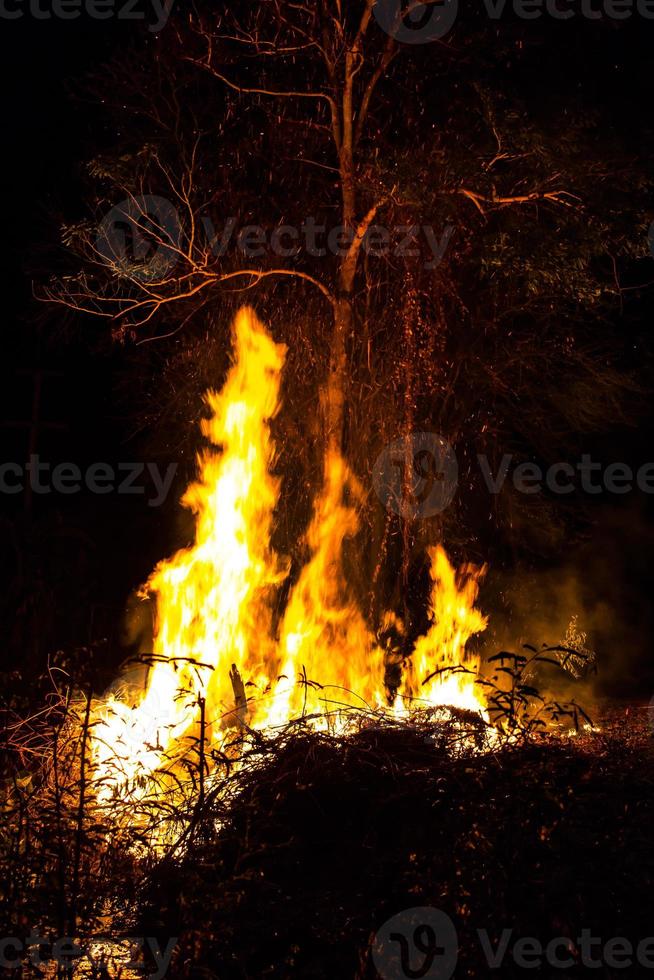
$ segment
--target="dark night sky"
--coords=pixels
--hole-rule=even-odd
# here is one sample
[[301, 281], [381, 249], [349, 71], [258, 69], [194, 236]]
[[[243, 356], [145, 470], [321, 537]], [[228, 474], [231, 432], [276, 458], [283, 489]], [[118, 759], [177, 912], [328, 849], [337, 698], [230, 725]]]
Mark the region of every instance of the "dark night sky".
[[[41, 309], [32, 299], [32, 268], [43, 268], [41, 253], [58, 240], [57, 215], [81, 212], [79, 200], [83, 164], [92, 152], [93, 114], [69, 96], [69, 83], [94, 69], [134, 35], [134, 24], [89, 20], [36, 22], [27, 16], [20, 21], [0, 22], [4, 149], [2, 157], [4, 308], [4, 345], [1, 365], [0, 416], [3, 422], [27, 419], [31, 414], [32, 380], [19, 372], [39, 365], [56, 374], [44, 380], [41, 419], [64, 424], [64, 429], [41, 430], [37, 449], [42, 459], [86, 465], [98, 461], [116, 464], [143, 458], [143, 450], [133, 445], [115, 396], [116, 370], [123, 353], [119, 351], [98, 353], [84, 341], [86, 326], [78, 323], [77, 334], [64, 343], [47, 341], [56, 324], [47, 322], [38, 340], [35, 320]], [[164, 509], [149, 509], [141, 497], [112, 495], [100, 497], [82, 494], [70, 497], [40, 497], [34, 504], [34, 526], [61, 537], [62, 544], [54, 549], [55, 568], [46, 572], [59, 589], [80, 590], [78, 621], [57, 626], [58, 639], [62, 645], [116, 631], [119, 611], [129, 591], [143, 580], [164, 549], [170, 551], [173, 521]], [[26, 460], [27, 431], [2, 425], [3, 460]], [[0, 498], [0, 517], [5, 513], [23, 533], [22, 496]], [[169, 495], [173, 511], [182, 486]], [[83, 539], [81, 568], [76, 554]], [[32, 549], [28, 543], [24, 550], [29, 562]], [[67, 545], [66, 532], [73, 531]]]
[[[27, 15], [21, 21], [0, 21], [4, 151], [2, 157], [3, 328], [1, 418], [9, 420], [28, 417], [31, 397], [29, 385], [15, 370], [41, 363], [62, 373], [44, 387], [43, 416], [64, 422], [68, 429], [43, 435], [42, 453], [58, 460], [112, 460], [132, 458], [134, 454], [113, 399], [115, 372], [123, 353], [93, 354], [83, 342], [83, 332], [70, 344], [53, 349], [36, 344], [28, 267], [38, 262], [40, 247], [57, 237], [51, 214], [77, 206], [81, 164], [93, 150], [93, 113], [77, 106], [66, 95], [66, 82], [94, 68], [135, 34], [134, 25], [112, 21], [36, 21]], [[550, 45], [540, 53], [524, 83], [533, 98], [561, 98], [571, 81], [564, 64], [576, 62], [575, 72], [599, 104], [610, 105], [610, 113], [622, 128], [624, 147], [637, 155], [641, 122], [651, 116], [654, 91], [654, 20], [599, 35], [592, 24], [580, 23], [565, 34], [565, 51], [558, 44], [566, 23], [552, 30]], [[161, 557], [174, 539], [174, 500], [182, 486], [176, 487], [171, 506], [152, 513], [139, 498], [75, 498], [42, 504], [45, 513], [81, 527], [92, 542], [93, 593], [100, 603], [117, 609], [130, 588], [142, 580], [157, 557]], [[611, 592], [610, 575], [605, 569], [608, 558], [613, 562], [620, 615], [642, 634], [638, 663], [642, 666], [646, 689], [653, 672], [649, 660], [650, 585], [643, 580], [650, 564], [654, 509], [652, 498], [601, 502], [589, 553], [600, 563], [607, 593]], [[615, 434], [596, 443], [598, 453], [637, 464], [651, 458], [654, 419], [644, 419], [640, 432]], [[26, 433], [2, 428], [3, 459], [21, 458], [25, 454]], [[651, 300], [633, 313], [638, 337], [648, 337]], [[634, 674], [625, 693], [633, 694], [643, 680], [633, 662], [628, 673]], [[17, 500], [0, 500], [0, 509], [16, 519]]]

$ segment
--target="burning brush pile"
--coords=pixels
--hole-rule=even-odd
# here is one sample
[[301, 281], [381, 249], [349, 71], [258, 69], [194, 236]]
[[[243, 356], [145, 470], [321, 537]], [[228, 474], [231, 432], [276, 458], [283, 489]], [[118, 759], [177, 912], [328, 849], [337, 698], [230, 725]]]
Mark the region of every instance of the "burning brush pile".
[[[240, 311], [233, 328], [233, 362], [222, 391], [207, 393], [209, 416], [201, 425], [210, 446], [199, 459], [198, 476], [182, 500], [196, 518], [193, 544], [157, 566], [141, 593], [157, 610], [145, 685], [138, 689], [123, 675], [102, 699], [60, 685], [52, 704], [28, 723], [7, 713], [4, 741], [11, 759], [2, 799], [8, 827], [0, 838], [0, 862], [11, 868], [20, 854], [20, 870], [0, 900], [16, 921], [33, 922], [35, 913], [76, 933], [137, 916], [138, 905], [152, 933], [183, 936], [175, 961], [178, 976], [224, 976], [373, 976], [374, 931], [396, 908], [427, 904], [445, 907], [464, 924], [485, 909], [492, 927], [504, 928], [522, 888], [531, 892], [523, 907], [530, 916], [551, 900], [544, 868], [551, 840], [566, 826], [574, 838], [577, 821], [588, 820], [619, 770], [633, 800], [642, 791], [651, 803], [651, 779], [626, 762], [648, 753], [595, 730], [578, 705], [545, 702], [527, 680], [535, 663], [583, 656], [579, 645], [496, 655], [483, 664], [466, 646], [488, 623], [476, 604], [483, 567], [454, 568], [442, 546], [432, 547], [429, 628], [402, 652], [379, 637], [404, 634], [403, 624], [390, 612], [373, 630], [347, 588], [342, 545], [356, 534], [363, 489], [336, 449], [327, 446], [322, 483], [306, 535], [308, 561], [290, 580], [290, 564], [270, 543], [281, 488], [270, 422], [278, 412], [285, 353], [248, 308]], [[634, 831], [614, 806], [597, 840], [626, 833], [635, 855], [641, 855], [640, 822]], [[564, 920], [577, 860], [573, 854], [555, 887]], [[589, 784], [582, 808], [570, 807], [574, 781]], [[556, 725], [579, 737], [552, 739]], [[266, 917], [261, 943], [252, 933]]]
[[[495, 676], [481, 677], [481, 659], [467, 650], [468, 640], [486, 629], [487, 619], [476, 605], [483, 568], [467, 565], [456, 571], [440, 544], [429, 549], [431, 588], [428, 629], [403, 653], [378, 638], [403, 635], [404, 624], [390, 611], [374, 632], [348, 590], [342, 546], [359, 531], [357, 509], [364, 501], [363, 489], [336, 448], [327, 445], [323, 481], [306, 535], [308, 559], [289, 590], [290, 563], [273, 549], [271, 539], [281, 480], [272, 472], [278, 459], [269, 424], [279, 410], [285, 346], [277, 344], [249, 308], [242, 308], [233, 325], [233, 362], [222, 391], [206, 394], [210, 416], [201, 425], [210, 446], [198, 459], [198, 477], [182, 499], [196, 519], [194, 544], [159, 564], [141, 592], [156, 608], [154, 643], [145, 690], [135, 692], [117, 681], [112, 695], [92, 704], [90, 745], [94, 789], [98, 803], [119, 812], [124, 804], [129, 822], [160, 801], [192, 798], [220, 784], [226, 763], [242, 763], [255, 737], [272, 739], [289, 725], [339, 736], [367, 724], [414, 722], [419, 719], [455, 720], [460, 742], [482, 751], [529, 726], [541, 726], [568, 713], [578, 729], [582, 721], [576, 707], [546, 706], [532, 716], [526, 657], [504, 654], [494, 659]], [[176, 825], [164, 836], [158, 827], [155, 837], [168, 844], [180, 830]], [[277, 612], [283, 586], [289, 595], [281, 615]], [[545, 650], [530, 659], [547, 659]]]
[[[410, 976], [439, 978], [610, 977], [601, 951], [617, 936], [636, 949], [652, 932], [649, 895], [654, 884], [654, 856], [650, 843], [654, 804], [654, 761], [650, 734], [622, 715], [604, 719], [603, 729], [573, 739], [551, 738], [504, 745], [481, 755], [461, 739], [453, 718], [437, 724], [371, 725], [348, 737], [289, 730], [272, 746], [253, 747], [246, 766], [228, 778], [229, 795], [208, 797], [182, 856], [159, 864], [143, 892], [145, 929], [162, 937], [180, 937], [174, 959], [175, 977], [241, 980], [254, 977], [312, 980], [405, 980]], [[554, 942], [567, 970], [525, 969], [511, 953], [526, 937], [544, 950]], [[456, 971], [451, 973], [444, 958], [452, 928], [456, 935]], [[588, 957], [583, 935], [595, 937], [594, 954]], [[430, 950], [439, 953], [426, 973]], [[429, 922], [441, 929], [430, 939]], [[624, 975], [649, 976], [637, 968]], [[402, 957], [403, 935], [410, 955]]]
[[[211, 416], [202, 423], [203, 434], [213, 446], [199, 459], [199, 476], [182, 501], [195, 514], [195, 543], [157, 567], [142, 592], [156, 604], [156, 630], [146, 690], [131, 698], [118, 687], [115, 695], [93, 705], [93, 761], [98, 799], [106, 802], [129, 798], [132, 803], [160, 789], [165, 794], [180, 781], [185, 759], [201, 744], [209, 781], [215, 768], [208, 762], [215, 751], [231, 757], [254, 732], [272, 732], [294, 721], [318, 730], [340, 733], [352, 723], [352, 712], [401, 720], [418, 711], [456, 709], [470, 712], [477, 721], [488, 720], [487, 706], [479, 684], [479, 660], [465, 652], [468, 640], [485, 629], [487, 619], [475, 606], [482, 569], [467, 566], [456, 573], [440, 545], [431, 549], [431, 626], [404, 658], [383, 648], [348, 592], [343, 565], [343, 541], [358, 531], [357, 507], [364, 491], [336, 449], [327, 449], [323, 482], [307, 533], [309, 558], [292, 588], [282, 616], [275, 621], [276, 599], [289, 574], [289, 563], [271, 548], [273, 521], [281, 484], [272, 471], [278, 455], [268, 424], [278, 411], [285, 347], [275, 343], [250, 309], [241, 310], [233, 327], [234, 359], [223, 390], [206, 395]], [[403, 625], [390, 613], [381, 627], [401, 631]]]

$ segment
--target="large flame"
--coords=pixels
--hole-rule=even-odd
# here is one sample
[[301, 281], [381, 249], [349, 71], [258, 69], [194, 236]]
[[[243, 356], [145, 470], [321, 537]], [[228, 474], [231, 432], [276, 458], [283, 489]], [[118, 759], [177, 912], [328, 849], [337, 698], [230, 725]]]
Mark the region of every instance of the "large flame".
[[325, 460], [324, 481], [306, 537], [309, 558], [291, 592], [281, 623], [275, 631], [272, 609], [288, 567], [271, 548], [272, 517], [279, 497], [279, 480], [272, 472], [276, 454], [268, 422], [277, 414], [285, 347], [275, 343], [250, 309], [239, 312], [233, 327], [234, 362], [221, 393], [207, 393], [210, 416], [201, 427], [213, 447], [198, 458], [199, 477], [182, 499], [195, 516], [195, 542], [157, 567], [142, 592], [156, 602], [154, 655], [145, 692], [136, 707], [116, 695], [99, 703], [95, 711], [93, 749], [101, 801], [137, 784], [146, 788], [150, 776], [173, 765], [187, 739], [191, 745], [203, 718], [203, 736], [214, 745], [228, 729], [266, 728], [302, 716], [317, 725], [349, 705], [406, 713], [414, 704], [424, 707], [450, 705], [483, 711], [475, 682], [478, 660], [467, 657], [466, 642], [486, 627], [486, 619], [475, 607], [481, 570], [468, 566], [458, 576], [441, 547], [432, 550], [431, 626], [405, 661], [403, 681], [396, 698], [384, 686], [385, 654], [348, 590], [343, 560], [343, 541], [358, 532], [357, 503], [363, 499], [363, 490], [338, 453], [331, 451]]
[[361, 488], [341, 457], [332, 451], [326, 457], [324, 485], [316, 504], [307, 537], [311, 558], [302, 571], [290, 598], [283, 621], [280, 646], [284, 656], [284, 674], [292, 679], [300, 669], [310, 681], [320, 684], [321, 688], [293, 685], [285, 706], [285, 719], [302, 711], [313, 712], [356, 703], [377, 707], [382, 703], [384, 670], [383, 656], [355, 601], [349, 597], [343, 565], [343, 538], [354, 536], [359, 528], [356, 510], [343, 502], [346, 489], [356, 498], [362, 498]]
[[277, 413], [285, 347], [275, 344], [249, 308], [239, 312], [233, 327], [234, 363], [221, 393], [209, 392], [206, 400], [212, 416], [201, 424], [203, 433], [221, 452], [207, 451], [198, 459], [199, 481], [188, 488], [182, 502], [196, 514], [195, 544], [158, 565], [143, 591], [156, 599], [154, 659], [145, 696], [135, 711], [115, 698], [101, 708], [97, 757], [109, 778], [100, 780], [103, 787], [112, 792], [117, 781], [133, 781], [135, 777], [155, 771], [165, 761], [167, 752], [196, 722], [202, 698], [210, 707], [210, 724], [214, 727], [236, 710], [232, 666], [255, 683], [264, 686], [275, 669], [275, 647], [271, 640], [270, 590], [284, 575], [270, 547], [272, 516], [279, 492], [279, 480], [270, 473], [275, 451], [267, 422]]

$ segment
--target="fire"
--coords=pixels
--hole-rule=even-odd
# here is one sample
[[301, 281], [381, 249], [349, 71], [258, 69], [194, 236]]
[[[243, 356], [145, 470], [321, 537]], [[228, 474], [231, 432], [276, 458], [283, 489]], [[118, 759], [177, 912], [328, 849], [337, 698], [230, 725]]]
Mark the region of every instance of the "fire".
[[285, 347], [275, 344], [249, 309], [238, 314], [233, 327], [234, 363], [221, 393], [209, 392], [206, 400], [212, 416], [202, 423], [203, 434], [223, 452], [207, 451], [198, 459], [199, 481], [189, 487], [182, 501], [196, 516], [195, 544], [158, 565], [143, 591], [153, 594], [157, 606], [154, 662], [144, 698], [134, 712], [115, 700], [100, 708], [98, 762], [109, 778], [100, 780], [105, 791], [112, 792], [117, 779], [131, 784], [137, 776], [155, 771], [166, 762], [167, 751], [197, 723], [201, 697], [211, 707], [210, 728], [229, 723], [234, 712], [234, 690], [229, 676], [233, 664], [243, 676], [264, 687], [275, 665], [276, 652], [271, 639], [270, 592], [286, 573], [270, 548], [272, 517], [279, 492], [279, 480], [270, 473], [275, 456], [268, 422], [277, 412]]
[[393, 705], [384, 686], [385, 656], [356, 602], [349, 597], [343, 560], [343, 541], [358, 532], [357, 504], [363, 500], [363, 489], [337, 451], [326, 454], [323, 483], [306, 536], [309, 557], [291, 593], [280, 623], [275, 629], [273, 607], [290, 567], [270, 546], [274, 512], [279, 498], [280, 480], [272, 471], [277, 458], [269, 424], [280, 408], [280, 388], [286, 349], [272, 339], [250, 308], [239, 312], [233, 327], [234, 360], [221, 393], [210, 391], [205, 398], [211, 415], [201, 426], [212, 447], [198, 457], [198, 481], [190, 486], [181, 502], [196, 516], [194, 544], [159, 564], [142, 591], [156, 602], [154, 654], [146, 690], [136, 707], [116, 696], [96, 704], [92, 743], [100, 801], [140, 785], [144, 793], [153, 775], [171, 768], [198, 735], [201, 716], [208, 744], [219, 744], [228, 730], [266, 729], [302, 716], [318, 726], [348, 705], [405, 713], [416, 703], [421, 707], [449, 705], [484, 711], [475, 682], [479, 661], [465, 653], [468, 639], [486, 628], [486, 618], [475, 608], [481, 571], [467, 565], [458, 576], [441, 547], [432, 549], [431, 625], [404, 664], [404, 678]]
[[361, 487], [340, 456], [331, 451], [326, 458], [324, 486], [315, 506], [307, 537], [312, 557], [303, 569], [289, 601], [283, 621], [280, 644], [284, 655], [284, 673], [292, 678], [301, 668], [310, 680], [321, 682], [322, 690], [302, 690], [294, 684], [286, 703], [286, 718], [296, 716], [302, 710], [319, 711], [331, 706], [356, 703], [380, 707], [383, 690], [383, 653], [378, 647], [356, 603], [347, 597], [347, 585], [342, 565], [343, 539], [356, 534], [358, 527], [357, 511], [343, 502], [346, 489], [356, 498], [362, 499]]
[[479, 590], [479, 581], [486, 569], [466, 564], [457, 575], [443, 548], [438, 546], [430, 550], [432, 589], [430, 605], [431, 626], [427, 633], [417, 640], [406, 671], [402, 693], [409, 697], [425, 699], [429, 704], [447, 705], [472, 710], [479, 710], [479, 699], [475, 684], [481, 665], [479, 657], [467, 655], [466, 644], [472, 636], [485, 630], [488, 620], [475, 606]]

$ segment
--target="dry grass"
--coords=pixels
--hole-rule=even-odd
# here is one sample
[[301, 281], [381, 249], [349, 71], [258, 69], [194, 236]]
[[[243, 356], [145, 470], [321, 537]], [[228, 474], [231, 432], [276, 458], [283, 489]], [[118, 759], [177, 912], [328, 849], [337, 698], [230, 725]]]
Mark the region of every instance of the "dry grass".
[[[236, 978], [282, 977], [375, 977], [370, 955], [373, 934], [391, 914], [423, 904], [443, 909], [455, 920], [461, 941], [460, 976], [484, 976], [472, 937], [477, 928], [537, 936], [568, 935], [587, 927], [603, 937], [648, 935], [649, 897], [654, 876], [650, 839], [654, 811], [652, 743], [644, 716], [604, 716], [600, 729], [569, 736], [540, 733], [540, 726], [521, 725], [509, 740], [464, 711], [443, 720], [428, 711], [402, 723], [374, 712], [350, 711], [346, 732], [314, 732], [305, 718], [272, 734], [239, 733], [230, 747], [207, 753], [191, 745], [174, 776], [185, 792], [141, 798], [138, 813], [123, 797], [104, 809], [97, 806], [87, 744], [92, 734], [86, 697], [55, 692], [49, 705], [26, 721], [6, 707], [2, 716], [3, 777], [0, 840], [0, 910], [4, 935], [26, 935], [35, 923], [53, 935], [138, 934], [181, 937], [171, 976]], [[173, 842], [162, 852], [149, 847], [155, 825]], [[548, 706], [549, 717], [580, 721], [577, 710]]]

